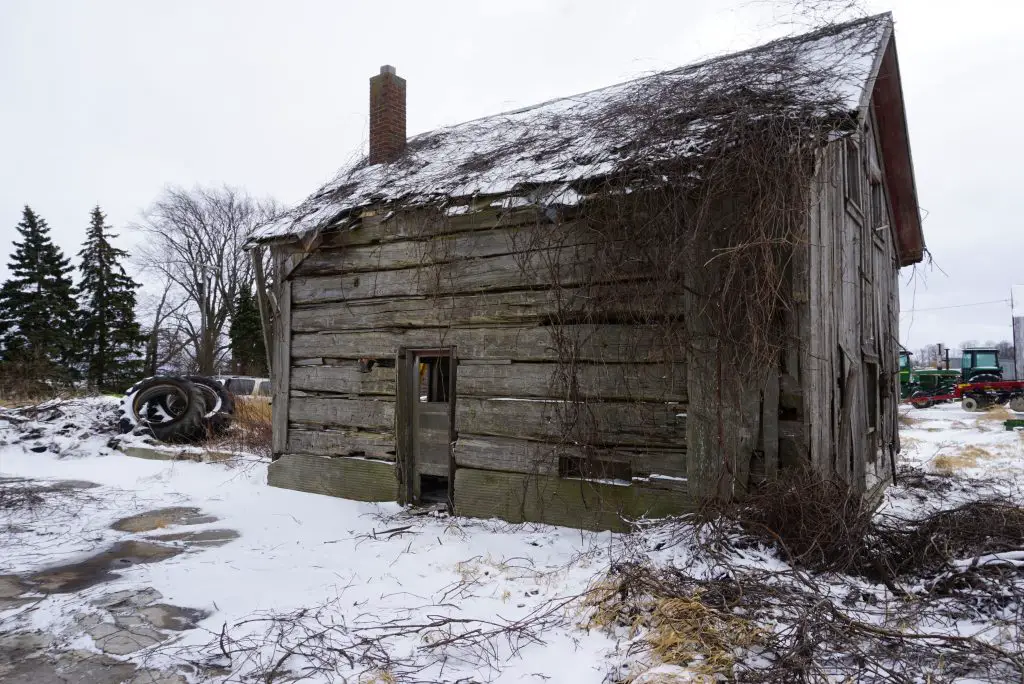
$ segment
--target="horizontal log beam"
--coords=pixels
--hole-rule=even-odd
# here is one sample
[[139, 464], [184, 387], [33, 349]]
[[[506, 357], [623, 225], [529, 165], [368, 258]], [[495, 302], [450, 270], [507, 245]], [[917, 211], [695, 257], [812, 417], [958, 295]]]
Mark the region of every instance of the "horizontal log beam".
[[290, 422], [307, 425], [343, 427], [382, 431], [394, 429], [394, 402], [381, 400], [336, 398], [320, 396], [310, 397], [292, 396], [289, 401], [288, 418]]
[[368, 372], [361, 372], [358, 360], [349, 360], [337, 365], [303, 365], [295, 362], [291, 372], [291, 390], [311, 392], [327, 392], [351, 395], [377, 395], [394, 396], [396, 389], [396, 369], [375, 366]]
[[684, 358], [686, 351], [662, 340], [663, 332], [656, 326], [606, 325], [581, 325], [552, 326], [449, 327], [412, 329], [392, 328], [339, 332], [295, 333], [291, 341], [293, 358], [395, 358], [399, 347], [418, 347], [422, 348], [456, 346], [458, 359], [538, 361], [558, 361], [560, 353], [580, 361], [629, 362], [656, 362]]
[[686, 474], [686, 449], [585, 449], [577, 446], [473, 434], [460, 434], [454, 448], [455, 459], [457, 467], [464, 467], [531, 474], [559, 475], [559, 457], [602, 460], [620, 463], [629, 463], [633, 476], [644, 478], [645, 482], [659, 483], [659, 478], [649, 479], [652, 474], [664, 476], [664, 482], [681, 483]]
[[378, 460], [395, 461], [395, 442], [393, 433], [389, 432], [382, 433], [356, 430], [314, 430], [304, 429], [299, 425], [294, 425], [289, 428], [287, 452], [311, 454], [335, 457], [344, 456], [359, 456]]
[[513, 397], [543, 397], [548, 398], [659, 401], [686, 401], [685, 364], [602, 364], [515, 363], [502, 365], [460, 364], [458, 368], [458, 396]]
[[561, 441], [599, 446], [639, 446], [684, 449], [686, 444], [686, 419], [683, 407], [664, 403], [597, 402], [571, 404], [553, 400], [506, 400], [460, 397], [456, 404], [456, 428], [458, 432], [492, 436], [517, 437], [541, 441]]

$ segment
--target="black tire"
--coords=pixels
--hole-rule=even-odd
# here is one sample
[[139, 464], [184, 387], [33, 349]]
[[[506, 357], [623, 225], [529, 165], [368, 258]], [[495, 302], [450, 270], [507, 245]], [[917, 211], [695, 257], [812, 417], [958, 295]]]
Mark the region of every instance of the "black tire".
[[934, 402], [926, 392], [918, 391], [912, 394], [909, 401], [914, 408], [921, 409], [925, 409], [931, 407]]
[[121, 403], [119, 422], [120, 432], [128, 433], [148, 434], [162, 441], [172, 443], [188, 443], [198, 441], [206, 436], [206, 426], [205, 422], [206, 406], [202, 393], [196, 385], [183, 378], [168, 376], [155, 376], [141, 381], [129, 389]]
[[208, 430], [211, 435], [223, 433], [230, 427], [234, 410], [234, 396], [224, 388], [223, 384], [212, 378], [204, 376], [188, 376], [187, 379], [197, 386], [203, 394], [207, 409], [205, 416], [204, 416]]
[[1001, 378], [995, 374], [989, 373], [981, 373], [974, 376], [967, 382], [974, 383], [981, 383], [1000, 382]]
[[969, 412], [975, 412], [981, 410], [981, 406], [977, 398], [972, 396], [964, 396], [961, 401], [962, 409]]
[[1024, 395], [1017, 395], [1009, 398], [1008, 406], [1012, 411], [1020, 413], [1024, 413]]

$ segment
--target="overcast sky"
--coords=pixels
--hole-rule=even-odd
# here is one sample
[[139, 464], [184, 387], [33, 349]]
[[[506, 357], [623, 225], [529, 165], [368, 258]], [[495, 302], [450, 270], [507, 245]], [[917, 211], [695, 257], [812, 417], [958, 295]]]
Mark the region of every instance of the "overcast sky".
[[[292, 204], [301, 200], [366, 146], [368, 78], [389, 62], [407, 79], [409, 134], [602, 86], [711, 55], [751, 46], [792, 29], [777, 25], [778, 10], [766, 3], [671, 0], [517, 0], [513, 2], [381, 2], [212, 0], [0, 0], [0, 259], [5, 265], [23, 206], [28, 204], [48, 221], [60, 246], [70, 255], [78, 251], [92, 206], [99, 203], [129, 249], [134, 237], [124, 229], [167, 185], [230, 184]], [[1024, 184], [1020, 81], [1024, 58], [1024, 2], [894, 0], [870, 5], [873, 11], [893, 10], [925, 236], [935, 264], [902, 272], [902, 342], [913, 350], [927, 343], [1010, 339], [1010, 284], [1024, 281], [1024, 233], [1017, 204]]]

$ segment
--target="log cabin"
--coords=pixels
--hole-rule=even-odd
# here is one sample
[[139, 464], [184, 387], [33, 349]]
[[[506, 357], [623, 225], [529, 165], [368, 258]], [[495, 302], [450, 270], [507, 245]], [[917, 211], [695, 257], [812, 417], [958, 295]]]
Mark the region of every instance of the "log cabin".
[[406, 82], [388, 65], [370, 79], [369, 152], [256, 237], [253, 250], [271, 255], [260, 301], [273, 361], [273, 455], [270, 485], [359, 500], [446, 505], [454, 514], [602, 529], [624, 529], [632, 520], [684, 512], [711, 498], [737, 498], [767, 482], [804, 473], [841, 480], [866, 498], [876, 495], [895, 473], [898, 433], [898, 269], [922, 261], [924, 249], [891, 15], [884, 13], [633, 81], [406, 137]]

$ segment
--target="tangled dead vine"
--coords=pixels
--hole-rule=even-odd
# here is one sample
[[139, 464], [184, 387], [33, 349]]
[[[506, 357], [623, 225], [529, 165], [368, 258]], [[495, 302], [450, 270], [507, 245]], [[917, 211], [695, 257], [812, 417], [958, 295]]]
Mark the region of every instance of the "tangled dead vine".
[[[460, 161], [455, 173], [500, 173], [495, 164], [511, 155], [528, 156], [540, 139], [566, 137], [565, 128], [587, 140], [591, 154], [565, 163], [599, 166], [606, 162], [610, 171], [562, 185], [521, 189], [535, 209], [535, 221], [512, 234], [521, 285], [546, 293], [551, 314], [545, 320], [558, 361], [551, 377], [551, 395], [563, 399], [555, 408], [560, 443], [594, 455], [607, 444], [609, 431], [623, 429], [623, 416], [617, 413], [611, 425], [599, 404], [610, 398], [595, 387], [594, 376], [615, 371], [601, 366], [625, 359], [687, 365], [687, 374], [700, 376], [713, 405], [691, 404], [688, 420], [707, 420], [717, 425], [718, 444], [728, 476], [743, 468], [736, 444], [727, 444], [728, 420], [742, 420], [752, 388], [762, 388], [769, 369], [777, 367], [782, 349], [792, 344], [784, 324], [796, 305], [801, 249], [807, 245], [806, 219], [814, 200], [823, 147], [856, 131], [858, 122], [847, 92], [851, 83], [865, 83], [865, 58], [877, 47], [879, 24], [867, 20], [855, 27], [840, 25], [727, 58], [641, 79], [623, 87], [604, 105], [537, 121], [538, 129], [508, 137], [483, 157]], [[454, 241], [434, 238], [450, 231], [447, 210], [416, 226], [421, 242], [421, 286], [436, 294], [439, 317], [457, 303], [452, 293], [452, 259], [471, 255], [453, 253]], [[659, 385], [628, 374], [617, 380], [626, 399], [666, 404], [686, 392], [670, 377]], [[627, 421], [630, 429], [648, 437], [664, 430], [665, 424], [640, 407]], [[622, 324], [632, 331], [603, 352], [594, 330]], [[553, 143], [537, 155], [557, 156], [562, 150]]]

